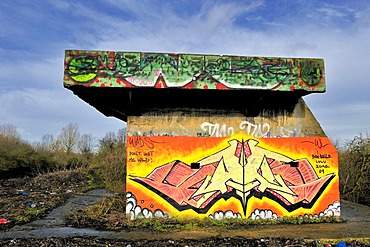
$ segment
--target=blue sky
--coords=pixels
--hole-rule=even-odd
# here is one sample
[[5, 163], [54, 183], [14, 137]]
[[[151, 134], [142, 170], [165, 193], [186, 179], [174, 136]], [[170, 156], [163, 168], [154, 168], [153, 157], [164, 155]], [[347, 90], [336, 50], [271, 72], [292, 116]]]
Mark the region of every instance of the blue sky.
[[79, 125], [81, 133], [92, 134], [99, 139], [110, 131], [115, 131], [125, 127], [125, 123], [117, 119], [105, 116], [63, 87], [63, 73], [64, 51], [69, 49], [187, 53], [251, 56], [306, 57], [323, 58], [325, 62], [327, 92], [323, 94], [309, 94], [304, 99], [320, 123], [326, 133], [332, 140], [344, 143], [360, 133], [368, 133], [370, 125], [370, 69], [368, 60], [370, 53], [370, 2], [366, 0], [347, 1], [341, 0], [303, 0], [299, 1], [275, 0], [147, 0], [1, 0], [0, 8], [0, 124], [12, 124], [17, 126], [22, 138], [31, 142], [40, 141], [42, 136], [46, 134], [56, 135], [68, 123], [73, 122]]

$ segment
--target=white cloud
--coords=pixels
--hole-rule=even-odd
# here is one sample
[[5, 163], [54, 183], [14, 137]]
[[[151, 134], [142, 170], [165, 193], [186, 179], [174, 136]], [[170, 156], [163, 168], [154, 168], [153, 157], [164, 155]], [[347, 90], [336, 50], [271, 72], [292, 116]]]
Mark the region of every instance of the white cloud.
[[1, 84], [3, 89], [28, 88], [56, 88], [63, 84], [64, 64], [64, 59], [61, 52], [60, 57], [56, 58], [47, 58], [43, 60], [23, 60], [15, 61], [12, 63], [7, 61], [3, 62], [0, 62], [0, 66], [2, 69], [2, 75], [0, 79]]
[[49, 0], [48, 3], [52, 5], [56, 8], [61, 10], [66, 11], [70, 10], [71, 6], [71, 4], [63, 0]]
[[34, 141], [39, 141], [43, 135], [48, 134], [57, 135], [61, 128], [71, 122], [79, 124], [80, 132], [93, 135], [100, 138], [110, 131], [116, 132], [117, 130], [125, 127], [126, 125], [123, 121], [110, 117], [106, 117], [91, 106], [84, 102], [67, 89], [62, 88], [62, 85], [60, 89], [38, 89], [34, 88], [19, 90], [14, 90], [6, 92], [0, 92], [0, 124], [7, 123], [13, 124], [19, 128], [23, 139]]
[[325, 18], [339, 18], [347, 16], [345, 15], [347, 14], [343, 11], [350, 11], [350, 8], [349, 10], [341, 8], [341, 9], [335, 6], [331, 6], [327, 4], [325, 4], [325, 6], [318, 9], [317, 11], [322, 14], [323, 14]]

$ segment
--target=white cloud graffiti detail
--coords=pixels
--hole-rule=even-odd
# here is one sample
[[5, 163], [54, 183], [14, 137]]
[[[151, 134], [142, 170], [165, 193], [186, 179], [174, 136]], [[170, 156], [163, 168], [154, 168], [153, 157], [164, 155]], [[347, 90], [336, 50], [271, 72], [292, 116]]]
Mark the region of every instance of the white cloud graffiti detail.
[[131, 192], [127, 192], [126, 197], [126, 212], [129, 216], [130, 220], [134, 220], [140, 218], [167, 218], [170, 216], [166, 213], [165, 213], [161, 210], [157, 209], [153, 211], [147, 208], [142, 208], [141, 206], [137, 205], [137, 200], [135, 196]]

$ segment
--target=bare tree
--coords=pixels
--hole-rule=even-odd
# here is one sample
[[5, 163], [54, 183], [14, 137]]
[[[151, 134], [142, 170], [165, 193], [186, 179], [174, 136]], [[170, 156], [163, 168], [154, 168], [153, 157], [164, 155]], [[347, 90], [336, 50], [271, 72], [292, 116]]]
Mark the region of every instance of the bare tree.
[[33, 143], [32, 145], [36, 150], [41, 151], [50, 151], [55, 150], [55, 143], [53, 135], [49, 134], [46, 134], [42, 136], [41, 141]]
[[61, 149], [65, 151], [67, 153], [75, 152], [77, 148], [78, 142], [80, 136], [79, 132], [79, 128], [78, 124], [74, 123], [70, 123], [63, 127], [57, 138], [57, 142]]
[[124, 129], [119, 129], [117, 135], [117, 139], [118, 143], [120, 143], [125, 144], [126, 142], [126, 136], [127, 132], [126, 128], [122, 128]]
[[93, 153], [95, 144], [95, 138], [91, 135], [93, 134], [84, 134], [79, 138], [78, 147], [79, 152], [85, 155], [88, 155]]
[[0, 135], [6, 137], [17, 139], [20, 139], [20, 135], [18, 131], [16, 126], [12, 124], [4, 124], [0, 125]]
[[41, 141], [41, 145], [42, 149], [51, 151], [52, 149], [53, 151], [54, 139], [53, 135], [49, 134], [46, 134], [42, 136]]
[[99, 147], [100, 151], [105, 150], [112, 150], [116, 143], [117, 143], [117, 139], [116, 134], [112, 131], [111, 131], [107, 133], [106, 134], [103, 138], [99, 140]]

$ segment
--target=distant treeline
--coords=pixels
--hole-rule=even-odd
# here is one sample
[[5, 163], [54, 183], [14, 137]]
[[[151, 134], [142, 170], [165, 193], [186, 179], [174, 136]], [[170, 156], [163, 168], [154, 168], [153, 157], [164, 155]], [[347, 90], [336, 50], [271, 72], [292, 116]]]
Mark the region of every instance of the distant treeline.
[[126, 170], [124, 168], [126, 156], [125, 147], [126, 129], [121, 129], [116, 132], [108, 132], [103, 138], [99, 139], [95, 138], [92, 134], [81, 134], [78, 125], [74, 123], [70, 123], [63, 127], [56, 138], [49, 134], [43, 136], [40, 142], [30, 143], [26, 141], [22, 140], [16, 126], [9, 124], [0, 125], [0, 179], [4, 179], [28, 176], [36, 176], [41, 174], [69, 169], [81, 169], [89, 173], [93, 186], [100, 186], [121, 193], [125, 191], [125, 174]]

